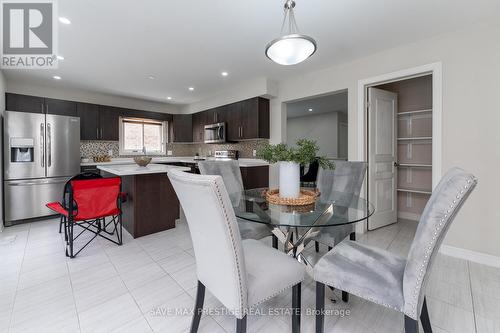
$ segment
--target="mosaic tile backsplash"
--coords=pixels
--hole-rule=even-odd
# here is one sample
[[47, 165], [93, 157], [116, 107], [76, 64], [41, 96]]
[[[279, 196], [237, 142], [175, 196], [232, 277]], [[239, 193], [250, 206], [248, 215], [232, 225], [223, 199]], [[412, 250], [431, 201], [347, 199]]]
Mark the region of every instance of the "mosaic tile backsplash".
[[[266, 139], [258, 139], [256, 140], [247, 140], [236, 143], [216, 144], [192, 143], [194, 144], [168, 143], [167, 146], [167, 150], [172, 150], [172, 156], [193, 156], [198, 153], [201, 156], [212, 156], [215, 150], [238, 150], [242, 158], [253, 158], [253, 150], [257, 150], [264, 144], [269, 141]], [[118, 141], [81, 141], [80, 146], [80, 154], [82, 157], [91, 158], [95, 156], [108, 155], [112, 152], [111, 157], [127, 157], [129, 156], [119, 155], [119, 145]]]

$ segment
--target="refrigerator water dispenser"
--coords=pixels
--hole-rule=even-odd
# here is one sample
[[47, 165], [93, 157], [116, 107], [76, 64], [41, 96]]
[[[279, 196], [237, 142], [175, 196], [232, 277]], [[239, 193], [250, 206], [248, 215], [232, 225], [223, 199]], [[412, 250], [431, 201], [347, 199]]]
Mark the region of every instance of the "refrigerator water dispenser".
[[11, 158], [11, 162], [34, 162], [34, 138], [11, 138], [10, 141]]

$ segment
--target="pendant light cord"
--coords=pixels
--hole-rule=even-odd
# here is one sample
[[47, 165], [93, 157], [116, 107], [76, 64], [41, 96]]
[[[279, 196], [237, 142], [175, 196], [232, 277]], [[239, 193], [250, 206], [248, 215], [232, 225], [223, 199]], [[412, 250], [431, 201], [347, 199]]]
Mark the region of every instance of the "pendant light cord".
[[298, 25], [297, 24], [295, 18], [294, 11], [292, 6], [288, 6], [288, 2], [289, 0], [286, 1], [284, 8], [284, 15], [281, 28], [281, 35], [283, 35], [283, 33], [287, 18], [288, 18], [288, 34], [294, 34], [299, 33]]

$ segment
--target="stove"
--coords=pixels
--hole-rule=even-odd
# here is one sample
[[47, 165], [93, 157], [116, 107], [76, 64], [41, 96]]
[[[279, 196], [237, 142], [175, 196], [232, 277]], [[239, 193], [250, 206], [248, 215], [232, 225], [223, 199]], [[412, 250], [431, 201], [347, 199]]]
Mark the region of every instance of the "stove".
[[214, 156], [216, 160], [237, 160], [239, 156], [239, 154], [238, 150], [217, 150], [214, 152]]

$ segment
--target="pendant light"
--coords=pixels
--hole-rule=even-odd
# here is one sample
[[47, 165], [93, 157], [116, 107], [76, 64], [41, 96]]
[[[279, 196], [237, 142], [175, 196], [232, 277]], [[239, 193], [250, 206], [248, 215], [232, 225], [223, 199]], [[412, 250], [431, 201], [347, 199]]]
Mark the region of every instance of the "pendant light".
[[[316, 41], [309, 36], [300, 34], [295, 18], [294, 13], [295, 1], [291, 0], [287, 0], [284, 5], [284, 16], [281, 31], [281, 37], [272, 40], [266, 47], [265, 53], [268, 58], [281, 65], [294, 65], [302, 62], [314, 54], [317, 48]], [[284, 35], [284, 29], [287, 24], [288, 28], [288, 34]]]

